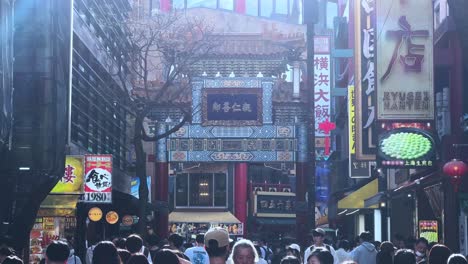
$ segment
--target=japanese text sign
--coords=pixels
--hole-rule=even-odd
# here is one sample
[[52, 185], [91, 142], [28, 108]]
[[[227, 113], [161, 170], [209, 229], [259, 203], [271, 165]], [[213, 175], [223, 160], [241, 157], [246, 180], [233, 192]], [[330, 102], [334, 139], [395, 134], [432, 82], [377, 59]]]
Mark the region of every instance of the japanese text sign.
[[262, 114], [262, 93], [261, 89], [250, 89], [245, 88], [235, 89], [205, 89], [203, 93], [203, 125], [231, 125], [235, 126], [242, 125], [261, 125], [263, 119]]
[[104, 203], [112, 203], [112, 155], [85, 155], [85, 191], [84, 200], [85, 202]]
[[314, 85], [314, 93], [315, 107], [314, 111], [315, 123], [315, 136], [322, 137], [329, 136], [329, 131], [325, 131], [320, 128], [320, 124], [330, 120], [330, 116], [331, 94], [331, 77], [330, 75], [332, 66], [330, 62], [330, 53], [326, 54], [314, 54], [314, 72], [315, 76]]
[[66, 156], [65, 163], [65, 169], [63, 177], [61, 179], [52, 190], [51, 193], [70, 194], [81, 194], [83, 191], [84, 165], [83, 167], [83, 156]]
[[394, 3], [390, 1], [377, 1], [377, 25], [381, 36], [377, 40], [377, 97], [378, 101], [377, 116], [379, 120], [434, 120], [433, 61], [433, 14], [432, 1], [398, 1]]

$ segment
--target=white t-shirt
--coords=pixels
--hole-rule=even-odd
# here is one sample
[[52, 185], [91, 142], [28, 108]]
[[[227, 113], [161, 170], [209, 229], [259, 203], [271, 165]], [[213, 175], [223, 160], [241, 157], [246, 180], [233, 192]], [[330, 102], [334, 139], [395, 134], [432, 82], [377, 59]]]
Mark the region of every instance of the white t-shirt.
[[204, 247], [196, 246], [198, 247], [193, 247], [189, 248], [184, 252], [191, 261], [192, 264], [209, 264], [209, 257]]

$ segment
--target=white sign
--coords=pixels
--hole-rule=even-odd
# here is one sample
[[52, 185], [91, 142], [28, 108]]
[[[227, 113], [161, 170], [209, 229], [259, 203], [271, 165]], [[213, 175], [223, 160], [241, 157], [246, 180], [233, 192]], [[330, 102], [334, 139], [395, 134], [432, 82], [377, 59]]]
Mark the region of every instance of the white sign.
[[330, 121], [330, 117], [331, 93], [331, 83], [330, 68], [331, 70], [330, 55], [328, 54], [322, 54], [318, 55], [314, 55], [315, 79], [315, 89], [314, 93], [315, 105], [314, 113], [315, 121], [315, 136], [324, 137], [330, 135], [319, 129], [319, 125], [327, 120]]

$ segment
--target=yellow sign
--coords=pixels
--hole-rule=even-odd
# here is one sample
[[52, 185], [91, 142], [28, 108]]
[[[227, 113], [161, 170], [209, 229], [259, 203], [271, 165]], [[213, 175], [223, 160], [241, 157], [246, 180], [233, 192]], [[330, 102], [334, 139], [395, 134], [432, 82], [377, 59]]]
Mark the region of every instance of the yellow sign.
[[94, 207], [90, 209], [88, 213], [88, 216], [90, 220], [96, 222], [102, 219], [103, 214], [101, 209], [97, 207]]
[[119, 215], [114, 211], [109, 211], [106, 215], [106, 220], [109, 224], [113, 224], [117, 223], [119, 219]]
[[52, 190], [51, 193], [79, 194], [83, 193], [83, 181], [84, 175], [83, 156], [66, 156], [65, 164], [65, 168], [64, 175]]
[[348, 115], [349, 121], [348, 119], [349, 135], [349, 150], [350, 154], [355, 154], [355, 149], [356, 151], [355, 145], [356, 133], [355, 112], [355, 91], [354, 86], [349, 86], [348, 89]]

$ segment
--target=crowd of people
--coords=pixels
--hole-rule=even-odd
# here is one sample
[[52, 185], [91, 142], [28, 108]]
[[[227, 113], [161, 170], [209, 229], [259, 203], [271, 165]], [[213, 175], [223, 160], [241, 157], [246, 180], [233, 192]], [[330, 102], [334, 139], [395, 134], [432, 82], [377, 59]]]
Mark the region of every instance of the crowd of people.
[[[217, 227], [209, 230], [204, 234], [198, 234], [192, 243], [184, 243], [183, 237], [173, 233], [168, 239], [160, 240], [154, 235], [147, 237], [146, 242], [138, 235], [132, 234], [125, 238], [117, 238], [111, 241], [101, 241], [91, 245], [87, 250], [84, 261], [75, 255], [70, 243], [66, 241], [53, 241], [47, 248], [41, 263], [50, 264], [174, 264], [317, 264], [468, 264], [467, 259], [462, 254], [453, 254], [449, 248], [441, 244], [430, 243], [424, 238], [405, 240], [396, 236], [395, 244], [389, 241], [381, 242], [373, 241], [371, 232], [362, 232], [354, 244], [347, 240], [339, 240], [336, 247], [327, 243], [325, 230], [319, 228], [312, 230], [313, 242], [310, 246], [301, 249], [299, 245], [294, 243], [273, 251], [269, 246], [266, 240], [254, 241], [243, 239], [233, 241], [225, 229]], [[22, 264], [23, 262], [10, 247], [0, 247], [0, 264]]]

